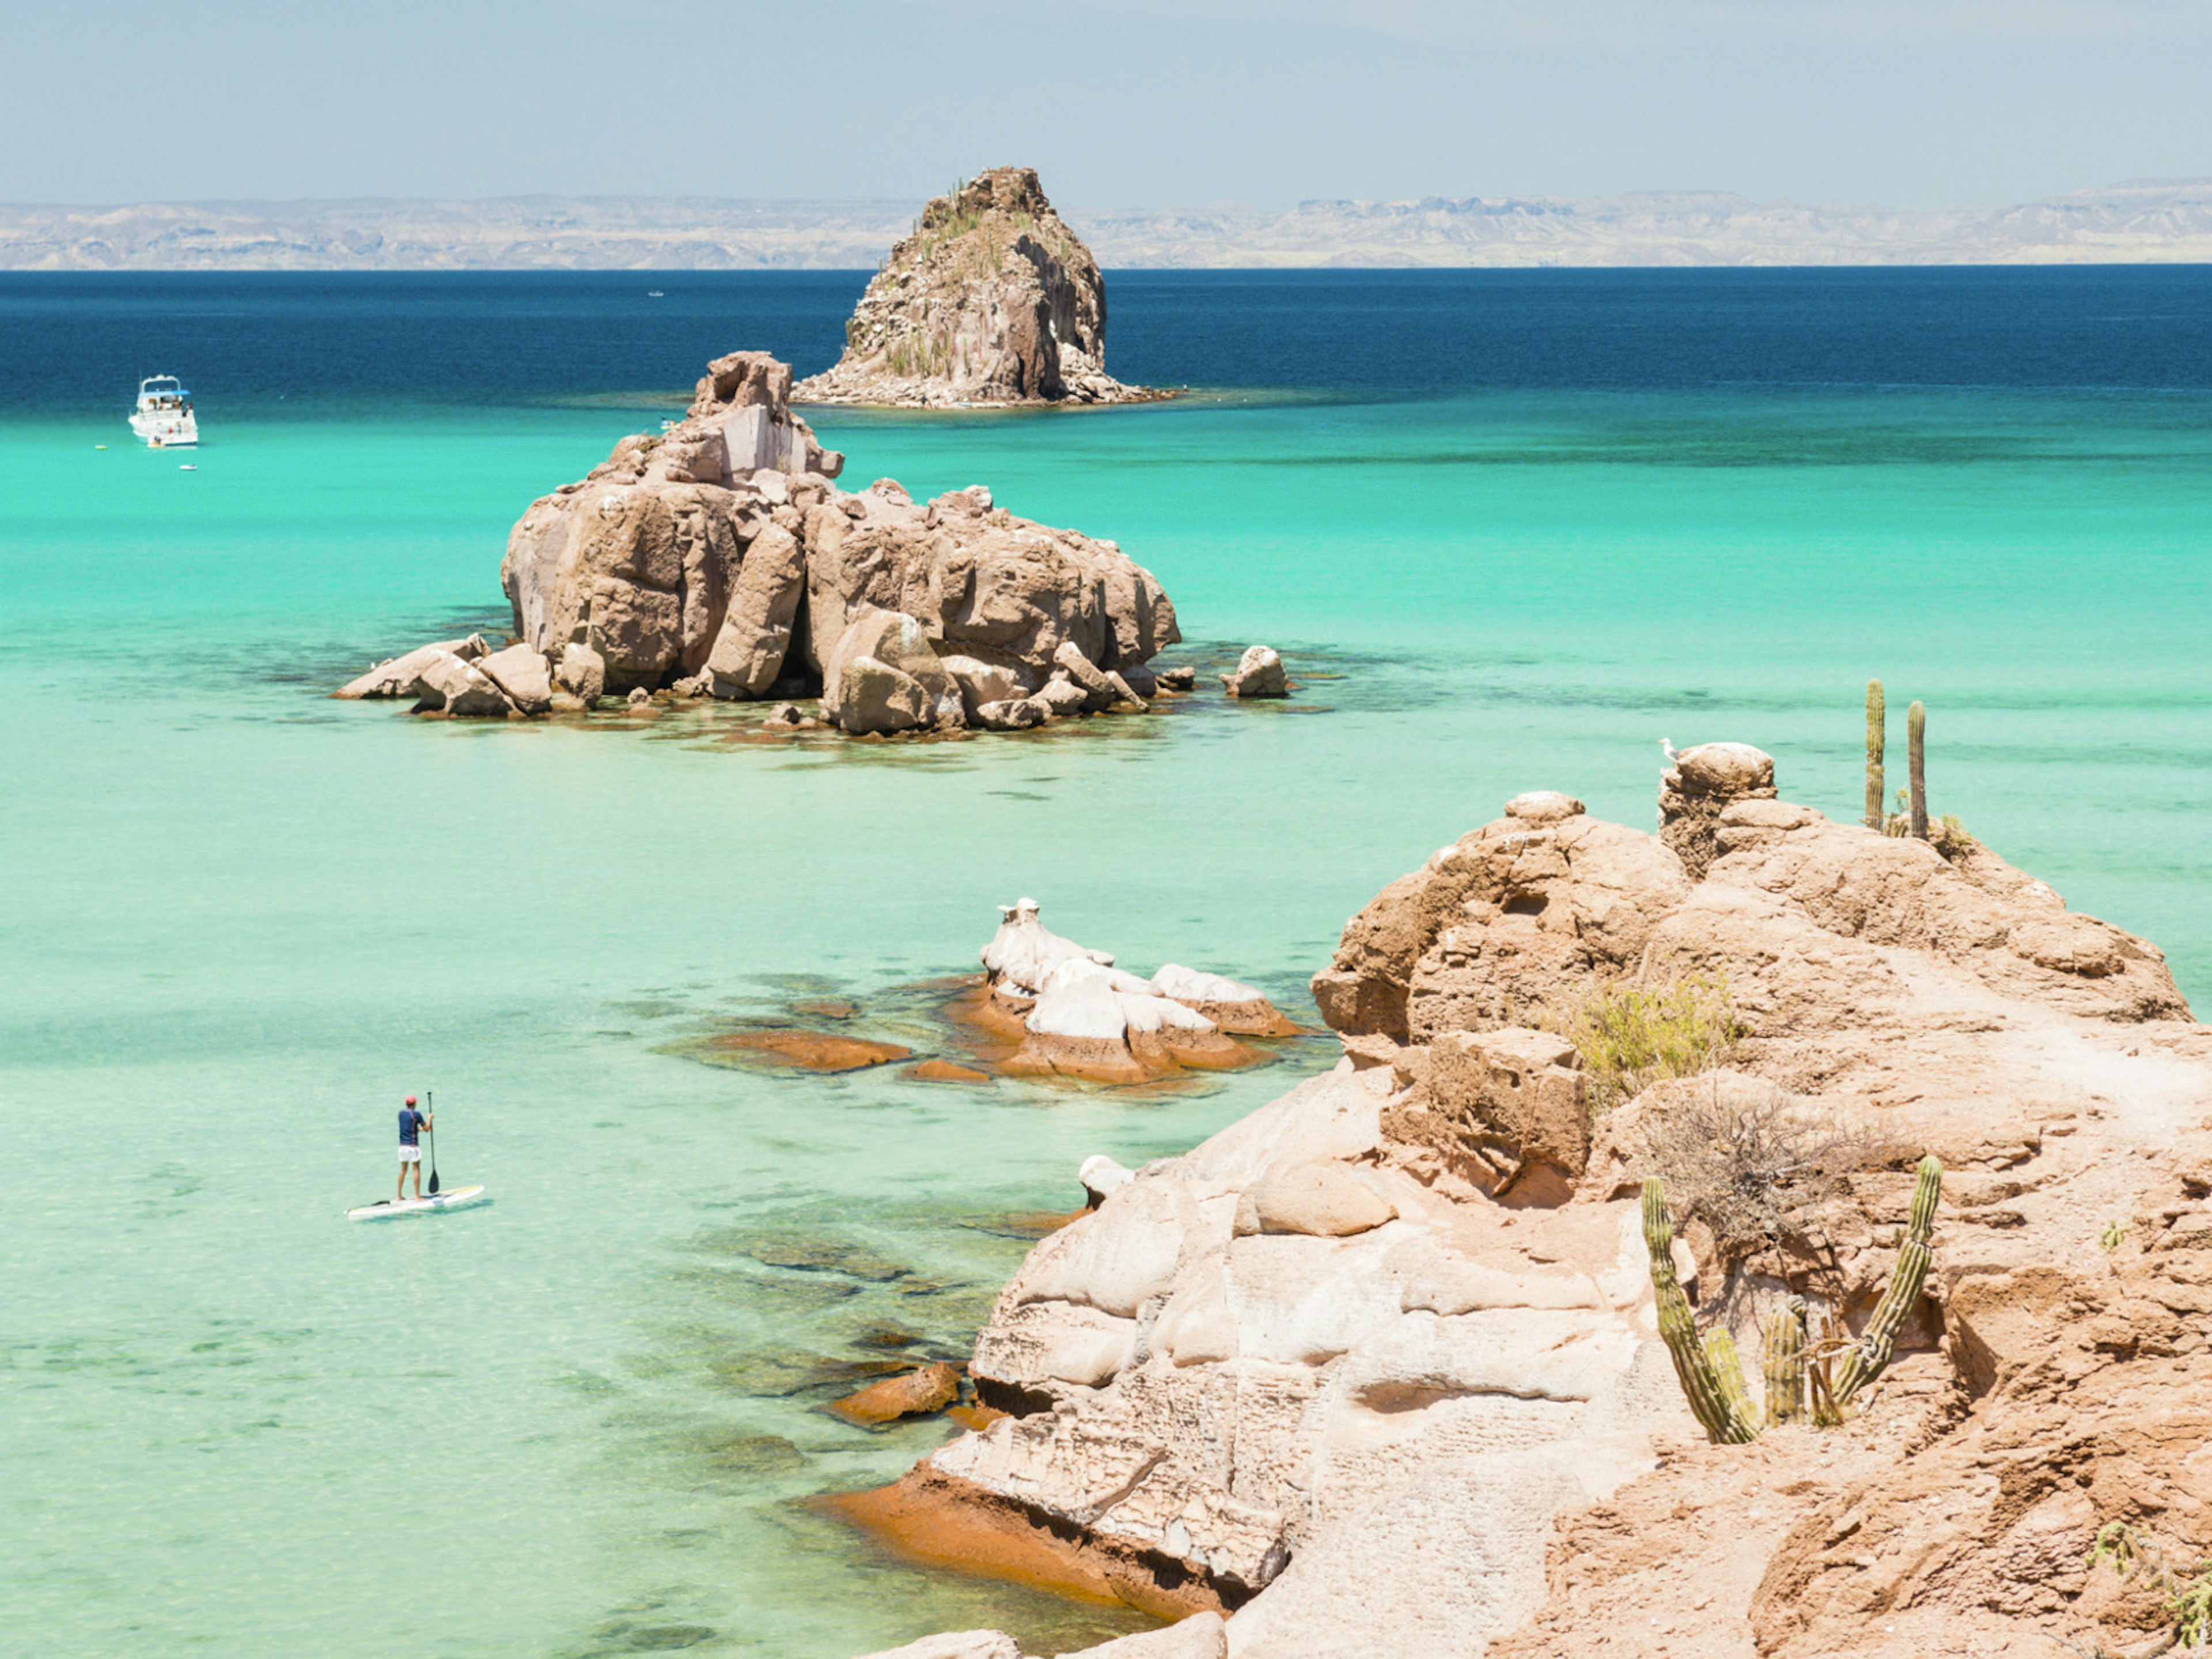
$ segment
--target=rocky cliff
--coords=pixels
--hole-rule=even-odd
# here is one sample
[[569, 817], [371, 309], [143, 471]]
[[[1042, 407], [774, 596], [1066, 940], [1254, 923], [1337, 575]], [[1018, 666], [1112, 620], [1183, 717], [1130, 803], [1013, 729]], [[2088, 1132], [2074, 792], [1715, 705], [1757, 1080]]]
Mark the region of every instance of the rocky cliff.
[[494, 654], [481, 639], [430, 646], [372, 670], [337, 693], [342, 697], [415, 696], [424, 712], [499, 716], [587, 706], [605, 695], [660, 693], [724, 699], [821, 694], [825, 718], [852, 733], [1033, 726], [1071, 714], [1142, 707], [1158, 688], [1144, 665], [1180, 638], [1171, 603], [1158, 582], [1113, 544], [1012, 516], [978, 486], [918, 504], [892, 479], [850, 493], [835, 484], [843, 463], [791, 409], [791, 370], [763, 353], [738, 352], [712, 362], [684, 420], [659, 434], [632, 434], [587, 476], [534, 502], [513, 529], [501, 571], [517, 642]]
[[846, 328], [846, 350], [835, 368], [799, 384], [799, 402], [947, 407], [1043, 403], [1107, 403], [1149, 399], [1164, 394], [1122, 386], [1104, 374], [1106, 302], [1103, 277], [1088, 248], [1052, 210], [1032, 169], [1006, 167], [988, 172], [927, 204], [912, 234], [897, 244], [860, 299]]
[[[1127, 1650], [1264, 1659], [1622, 1655], [1885, 1656], [2160, 1650], [2212, 1546], [2212, 1032], [2193, 1022], [2154, 945], [2086, 916], [1984, 848], [1887, 837], [1781, 799], [1768, 757], [1720, 744], [1678, 756], [1657, 836], [1591, 819], [1565, 794], [1528, 794], [1390, 887], [1350, 922], [1315, 992], [1346, 1051], [1340, 1065], [1185, 1155], [1151, 1164], [1033, 1251], [977, 1340], [970, 1374], [1004, 1417], [935, 1452], [895, 1488], [846, 1500], [847, 1511], [922, 1559], [1006, 1563], [1168, 1614], [1220, 1613]], [[1756, 1376], [1765, 1316], [1798, 1297], [1840, 1352], [1861, 1331], [1896, 1259], [1917, 1158], [1944, 1161], [1933, 1265], [1879, 1389], [1840, 1428], [1785, 1423], [1747, 1445], [1711, 1445], [1690, 1416], [1661, 1342], [1634, 1195], [1644, 1175], [1664, 1174], [1693, 1215], [1673, 1252], [1701, 1324], [1729, 1333]], [[1577, 1022], [1625, 987], [1663, 1004], [1686, 985], [1725, 999], [1709, 1053], [1680, 1076], [1634, 1072]], [[2100, 1537], [2136, 1560], [2128, 1577], [2089, 1559]], [[980, 1634], [933, 1651], [1013, 1654]]]

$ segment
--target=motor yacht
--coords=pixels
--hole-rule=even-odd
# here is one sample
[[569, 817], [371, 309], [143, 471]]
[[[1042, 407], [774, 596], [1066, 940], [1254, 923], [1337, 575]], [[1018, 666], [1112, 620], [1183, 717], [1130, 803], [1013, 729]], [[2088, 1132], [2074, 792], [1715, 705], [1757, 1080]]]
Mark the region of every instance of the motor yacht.
[[136, 409], [129, 420], [133, 431], [150, 447], [164, 448], [197, 446], [198, 430], [190, 394], [175, 377], [162, 375], [141, 380]]

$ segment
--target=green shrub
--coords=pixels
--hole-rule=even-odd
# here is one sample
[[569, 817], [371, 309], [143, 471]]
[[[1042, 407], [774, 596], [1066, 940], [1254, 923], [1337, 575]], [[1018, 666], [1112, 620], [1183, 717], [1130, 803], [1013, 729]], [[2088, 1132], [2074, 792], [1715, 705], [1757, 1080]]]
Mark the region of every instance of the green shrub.
[[1735, 1019], [1725, 975], [1693, 973], [1650, 989], [1619, 981], [1596, 986], [1564, 1014], [1554, 1028], [1575, 1046], [1581, 1058], [1592, 1109], [1601, 1114], [1656, 1080], [1695, 1075], [1723, 1063], [1744, 1033]]

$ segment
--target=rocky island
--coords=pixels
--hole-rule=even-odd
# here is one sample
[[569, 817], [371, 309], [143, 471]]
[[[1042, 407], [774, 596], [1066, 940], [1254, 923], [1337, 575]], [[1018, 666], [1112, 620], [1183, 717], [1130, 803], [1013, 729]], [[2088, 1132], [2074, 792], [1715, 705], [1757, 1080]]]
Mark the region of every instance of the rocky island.
[[791, 369], [763, 352], [736, 352], [710, 363], [684, 419], [660, 434], [627, 436], [591, 474], [537, 501], [514, 527], [501, 569], [515, 640], [501, 650], [478, 636], [431, 644], [374, 667], [336, 693], [341, 698], [415, 698], [418, 712], [462, 716], [527, 716], [586, 708], [605, 696], [737, 699], [820, 696], [823, 720], [852, 734], [1031, 727], [1075, 714], [1141, 709], [1164, 689], [1147, 665], [1181, 636], [1168, 594], [1115, 544], [1011, 515], [978, 485], [917, 504], [895, 480], [880, 478], [856, 494], [836, 487], [844, 458], [823, 448], [791, 405]]
[[1105, 374], [1106, 301], [1103, 277], [1091, 252], [1052, 209], [1032, 168], [1002, 167], [989, 171], [932, 200], [869, 283], [846, 327], [846, 349], [833, 368], [799, 383], [793, 396], [802, 404], [858, 404], [916, 407], [980, 407], [1045, 404], [1104, 404], [1156, 400], [1173, 393], [1123, 386]]
[[[1781, 1659], [2156, 1653], [2203, 1637], [2212, 1520], [2212, 1050], [2152, 944], [2069, 909], [2051, 889], [1960, 834], [1938, 842], [1836, 821], [1781, 798], [1768, 756], [1723, 743], [1674, 756], [1656, 836], [1595, 820], [1567, 794], [1531, 793], [1388, 888], [1349, 922], [1313, 994], [1344, 1048], [1340, 1063], [1190, 1152], [1109, 1181], [1085, 1167], [1094, 1208], [1035, 1248], [976, 1340], [969, 1372], [986, 1413], [894, 1486], [833, 1502], [911, 1557], [1115, 1597], [1181, 1622], [1091, 1650], [1101, 1659], [1434, 1659], [1753, 1655]], [[1073, 957], [1016, 910], [998, 942], [995, 976], [1046, 988]], [[912, 1659], [1019, 1659], [1013, 1638], [981, 1630], [930, 1638], [898, 1651]]]

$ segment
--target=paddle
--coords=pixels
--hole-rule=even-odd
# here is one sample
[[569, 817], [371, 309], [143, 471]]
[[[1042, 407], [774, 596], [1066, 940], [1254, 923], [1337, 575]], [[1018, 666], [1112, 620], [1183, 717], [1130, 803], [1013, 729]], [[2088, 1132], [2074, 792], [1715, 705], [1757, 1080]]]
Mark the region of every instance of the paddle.
[[[429, 1142], [429, 1151], [432, 1167], [428, 1188], [429, 1194], [434, 1197], [440, 1193], [440, 1180], [436, 1167], [434, 1148], [434, 1133], [426, 1130], [426, 1135]], [[425, 1115], [434, 1115], [434, 1093], [426, 1090], [425, 1097], [428, 1110]]]

